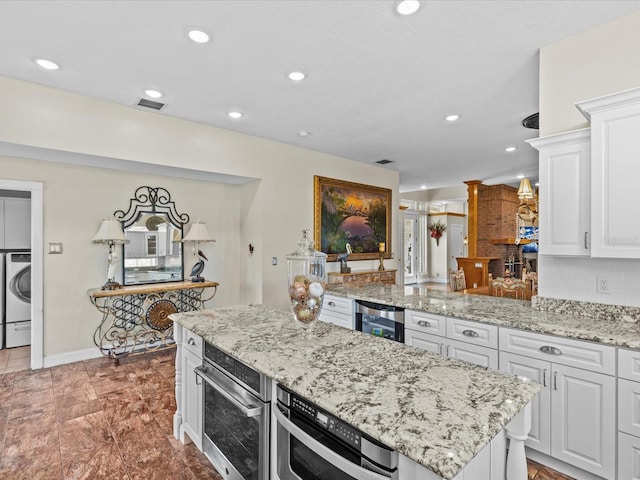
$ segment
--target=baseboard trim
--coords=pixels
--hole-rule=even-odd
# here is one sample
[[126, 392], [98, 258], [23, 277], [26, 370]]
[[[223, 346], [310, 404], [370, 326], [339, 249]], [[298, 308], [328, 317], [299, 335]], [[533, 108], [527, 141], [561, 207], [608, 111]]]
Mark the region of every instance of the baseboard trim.
[[603, 480], [603, 477], [598, 476], [554, 458], [527, 447], [526, 450], [526, 457], [536, 462], [553, 469], [561, 473], [580, 480]]
[[96, 347], [88, 349], [80, 350], [47, 356], [44, 357], [44, 368], [47, 368], [61, 365], [71, 363], [97, 358], [103, 356]]

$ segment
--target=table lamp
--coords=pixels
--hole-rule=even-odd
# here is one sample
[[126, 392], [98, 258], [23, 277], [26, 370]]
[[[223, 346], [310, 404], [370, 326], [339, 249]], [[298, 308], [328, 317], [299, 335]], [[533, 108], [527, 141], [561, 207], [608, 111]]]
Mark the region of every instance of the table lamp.
[[120, 245], [129, 243], [124, 234], [120, 221], [113, 217], [108, 217], [103, 219], [99, 229], [93, 239], [93, 243], [109, 245], [108, 257], [107, 282], [100, 288], [103, 290], [113, 290], [123, 288], [115, 279], [115, 268], [114, 263], [115, 253], [114, 249], [115, 245]]
[[207, 229], [205, 222], [200, 219], [192, 224], [188, 234], [182, 240], [183, 243], [192, 243], [193, 255], [199, 258], [198, 262], [193, 266], [190, 275], [192, 278], [192, 282], [204, 282], [204, 277], [200, 276], [204, 269], [205, 264], [205, 260], [208, 260], [204, 254], [198, 247], [200, 243], [215, 242], [216, 240], [212, 238]]

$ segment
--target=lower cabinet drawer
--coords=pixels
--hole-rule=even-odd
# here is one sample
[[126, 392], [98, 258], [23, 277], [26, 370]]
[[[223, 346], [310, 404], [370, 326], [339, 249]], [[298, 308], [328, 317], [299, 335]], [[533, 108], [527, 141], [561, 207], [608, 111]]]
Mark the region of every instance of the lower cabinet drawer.
[[589, 342], [507, 328], [500, 328], [499, 335], [500, 350], [527, 356], [565, 365], [584, 369], [609, 375], [616, 375], [616, 356], [615, 347]]
[[497, 326], [475, 322], [449, 317], [447, 323], [447, 338], [482, 346], [497, 349], [498, 347], [498, 330]]
[[443, 337], [410, 329], [405, 329], [405, 344], [411, 346], [437, 354], [443, 355], [446, 342], [446, 339]]
[[31, 345], [31, 320], [26, 321], [10, 323], [6, 323], [6, 348], [10, 348]]
[[452, 340], [447, 340], [446, 352], [449, 357], [453, 358], [477, 365], [495, 370], [498, 370], [499, 365], [498, 358], [498, 351], [490, 348]]
[[348, 298], [340, 297], [329, 295], [325, 295], [323, 301], [322, 312], [329, 312], [353, 316], [354, 312], [354, 301]]
[[627, 380], [620, 378], [618, 381], [618, 430], [640, 437], [640, 383]]
[[322, 321], [346, 328], [351, 330], [355, 329], [354, 320], [353, 315], [346, 315], [323, 310], [318, 318]]
[[446, 316], [424, 312], [411, 310], [405, 310], [405, 328], [426, 333], [442, 336], [446, 336], [446, 330], [447, 320]]
[[203, 342], [202, 338], [198, 335], [188, 330], [184, 329], [184, 337], [183, 344], [184, 348], [185, 348], [201, 358], [203, 357]]
[[621, 480], [640, 480], [640, 438], [620, 432], [618, 435], [618, 474], [617, 478]]
[[618, 351], [618, 376], [632, 381], [640, 382], [640, 351], [636, 350], [630, 350], [619, 348]]

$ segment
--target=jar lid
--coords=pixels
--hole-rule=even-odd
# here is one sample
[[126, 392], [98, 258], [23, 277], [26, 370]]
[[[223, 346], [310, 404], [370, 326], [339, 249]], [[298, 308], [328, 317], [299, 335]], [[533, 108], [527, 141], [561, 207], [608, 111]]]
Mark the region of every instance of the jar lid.
[[296, 251], [289, 254], [284, 257], [290, 260], [301, 259], [307, 259], [311, 257], [314, 257], [318, 259], [326, 259], [327, 255], [324, 253], [313, 249], [315, 243], [313, 239], [309, 237], [310, 231], [309, 229], [302, 229], [302, 238], [298, 242], [298, 247]]

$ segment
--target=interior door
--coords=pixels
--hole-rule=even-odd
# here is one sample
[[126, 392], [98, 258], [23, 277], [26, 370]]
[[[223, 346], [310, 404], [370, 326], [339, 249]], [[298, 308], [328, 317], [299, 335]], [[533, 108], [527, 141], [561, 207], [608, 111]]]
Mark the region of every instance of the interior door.
[[458, 267], [456, 258], [460, 257], [464, 257], [463, 240], [463, 225], [459, 224], [451, 224], [449, 230], [450, 230], [449, 241], [449, 268], [456, 271]]
[[417, 273], [416, 268], [417, 264], [416, 260], [417, 244], [417, 213], [411, 212], [404, 212], [403, 230], [404, 268], [404, 284], [412, 284], [417, 282]]

